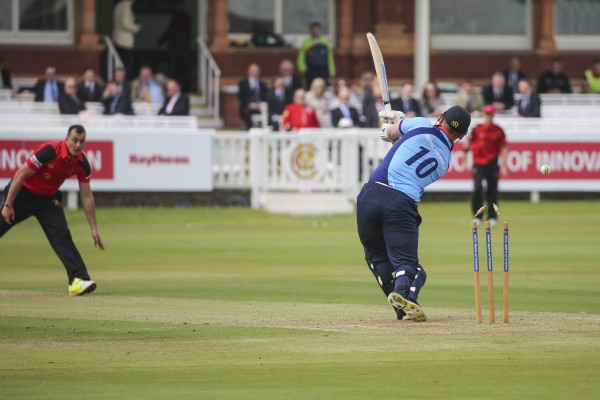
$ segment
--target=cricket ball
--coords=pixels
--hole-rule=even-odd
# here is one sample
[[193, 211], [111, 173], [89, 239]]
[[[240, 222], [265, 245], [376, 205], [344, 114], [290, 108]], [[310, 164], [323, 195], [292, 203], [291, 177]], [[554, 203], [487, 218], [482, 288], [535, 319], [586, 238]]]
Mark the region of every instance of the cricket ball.
[[547, 164], [545, 164], [541, 166], [540, 171], [543, 175], [547, 175], [550, 174], [551, 170], [551, 167]]

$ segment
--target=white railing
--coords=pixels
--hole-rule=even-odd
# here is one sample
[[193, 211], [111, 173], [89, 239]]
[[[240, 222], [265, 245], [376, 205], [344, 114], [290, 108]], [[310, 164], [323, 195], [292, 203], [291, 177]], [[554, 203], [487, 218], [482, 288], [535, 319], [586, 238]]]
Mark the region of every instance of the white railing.
[[565, 106], [600, 106], [600, 94], [541, 94], [540, 97], [542, 101], [542, 105]]
[[123, 67], [123, 63], [111, 39], [108, 35], [102, 35], [101, 37], [107, 47], [107, 80], [110, 81], [113, 79], [113, 73], [115, 68]]
[[220, 81], [221, 72], [208, 47], [202, 37], [198, 37], [196, 41], [198, 48], [198, 90], [200, 93], [200, 100], [215, 120], [219, 120], [219, 103]]
[[92, 114], [68, 115], [35, 113], [15, 115], [0, 113], [1, 122], [3, 127], [24, 127], [38, 129], [65, 128], [72, 124], [82, 124], [88, 129], [95, 128], [118, 129], [116, 130], [131, 129], [197, 129], [197, 121], [195, 117], [191, 116], [138, 116], [112, 115]]

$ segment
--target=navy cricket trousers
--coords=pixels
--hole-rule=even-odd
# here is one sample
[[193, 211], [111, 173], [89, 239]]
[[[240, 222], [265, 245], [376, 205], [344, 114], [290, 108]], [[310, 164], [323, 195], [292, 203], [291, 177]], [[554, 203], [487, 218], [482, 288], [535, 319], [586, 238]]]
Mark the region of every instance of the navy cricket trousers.
[[[45, 196], [35, 194], [23, 187], [15, 199], [13, 206], [15, 213], [15, 219], [12, 224], [8, 224], [0, 217], [0, 238], [9, 230], [14, 226], [32, 216], [37, 218], [51, 246], [63, 264], [67, 272], [69, 283], [70, 285], [76, 277], [84, 280], [89, 280], [90, 278], [83, 260], [74, 243], [69, 229], [62, 205], [62, 194], [59, 190], [55, 195]], [[4, 200], [8, 192], [8, 185], [4, 191]]]
[[422, 220], [418, 212], [418, 204], [405, 194], [399, 191], [377, 183], [366, 183], [357, 198], [357, 221], [359, 237], [364, 248], [366, 262], [373, 273], [386, 296], [394, 291], [410, 301], [417, 302], [419, 293], [426, 280], [426, 275], [418, 260], [418, 229]]

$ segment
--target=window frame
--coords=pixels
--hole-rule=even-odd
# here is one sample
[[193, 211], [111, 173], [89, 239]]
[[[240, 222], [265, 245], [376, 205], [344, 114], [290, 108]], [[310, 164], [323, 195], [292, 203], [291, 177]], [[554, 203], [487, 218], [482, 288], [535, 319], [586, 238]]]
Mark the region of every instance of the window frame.
[[532, 0], [525, 0], [525, 33], [522, 35], [483, 35], [479, 34], [465, 35], [431, 34], [431, 48], [438, 50], [472, 50], [483, 51], [487, 50], [491, 51], [502, 50], [533, 50], [533, 33], [534, 29], [533, 10], [533, 4]]
[[0, 31], [0, 43], [5, 44], [34, 44], [57, 45], [70, 45], [74, 44], [75, 18], [75, 0], [66, 0], [67, 4], [67, 31], [37, 30], [28, 30], [26, 31], [20, 30], [19, 6], [19, 0], [12, 0], [12, 13], [11, 17], [12, 25], [12, 30]]
[[554, 2], [553, 7], [554, 7], [553, 14], [554, 18], [553, 25], [553, 33], [557, 49], [562, 50], [585, 50], [587, 51], [592, 50], [596, 51], [600, 50], [600, 34], [594, 35], [575, 35], [561, 34], [557, 33], [557, 25], [558, 11], [556, 2]]
[[[299, 33], [293, 34], [287, 33], [283, 33], [283, 2], [286, 0], [271, 0], [275, 3], [273, 8], [274, 16], [274, 33], [282, 35], [287, 44], [291, 45], [299, 49], [304, 39], [310, 36], [308, 24], [306, 29], [306, 33]], [[330, 10], [327, 23], [330, 31], [322, 36], [335, 46], [335, 0], [325, 0]], [[228, 32], [228, 36], [230, 40], [244, 40], [249, 41], [253, 34], [248, 33], [242, 33]]]

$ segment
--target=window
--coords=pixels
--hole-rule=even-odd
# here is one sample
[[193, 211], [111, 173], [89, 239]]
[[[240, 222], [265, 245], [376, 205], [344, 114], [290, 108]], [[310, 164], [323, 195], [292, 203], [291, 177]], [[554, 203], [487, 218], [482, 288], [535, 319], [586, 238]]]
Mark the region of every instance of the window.
[[0, 43], [61, 44], [73, 44], [73, 22], [74, 0], [0, 0], [0, 35]]
[[310, 23], [316, 21], [322, 23], [324, 36], [333, 42], [334, 38], [334, 0], [255, 0], [251, 2], [244, 0], [228, 0], [229, 29], [230, 37], [237, 38], [249, 39], [254, 32], [261, 31], [272, 32], [283, 35], [287, 43], [299, 46], [302, 40], [308, 36]]
[[579, 50], [600, 50], [600, 24], [598, 24], [598, 17], [600, 14], [600, 2], [596, 0], [556, 0], [555, 5], [555, 38], [558, 49]]
[[431, 0], [431, 11], [430, 18], [432, 47], [440, 49], [481, 50], [524, 50], [532, 48], [532, 0], [455, 0], [451, 2], [446, 0]]

